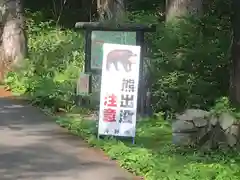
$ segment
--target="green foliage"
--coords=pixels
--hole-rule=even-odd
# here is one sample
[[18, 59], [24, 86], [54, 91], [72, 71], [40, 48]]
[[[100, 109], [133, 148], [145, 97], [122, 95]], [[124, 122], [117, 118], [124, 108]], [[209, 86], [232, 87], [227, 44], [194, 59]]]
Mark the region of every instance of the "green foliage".
[[[219, 98], [228, 94], [229, 68], [229, 52], [231, 35], [229, 19], [230, 12], [229, 2], [215, 0], [208, 4], [205, 15], [200, 19], [189, 17], [172, 24], [159, 23], [162, 17], [163, 3], [156, 0], [151, 1], [153, 5], [147, 1], [142, 0], [128, 4], [137, 11], [131, 11], [128, 15], [128, 21], [142, 23], [158, 23], [157, 33], [149, 33], [146, 38], [150, 50], [148, 56], [152, 59], [149, 68], [151, 75], [153, 99], [153, 107], [155, 112], [174, 112], [183, 110], [191, 107], [208, 109], [215, 104], [213, 111], [217, 114], [224, 112], [235, 112], [227, 98]], [[151, 119], [138, 123], [136, 145], [111, 138], [96, 140], [96, 126], [94, 121], [86, 121], [67, 117], [58, 119], [57, 123], [67, 128], [73, 133], [85, 138], [90, 145], [103, 149], [112, 159], [116, 159], [123, 167], [140, 175], [144, 175], [147, 180], [183, 180], [187, 179], [198, 180], [239, 180], [240, 173], [239, 169], [240, 161], [238, 154], [230, 152], [226, 154], [218, 152], [206, 153], [195, 150], [175, 148], [171, 142], [171, 130], [170, 126], [159, 113], [158, 119]], [[83, 67], [83, 39], [81, 35], [70, 30], [62, 30], [53, 26], [53, 21], [44, 22], [42, 13], [28, 14], [29, 56], [22, 71], [9, 73], [6, 80], [7, 84], [13, 91], [28, 95], [34, 103], [56, 109], [62, 108], [69, 111], [74, 105], [73, 99], [76, 80]], [[148, 9], [137, 7], [142, 7], [148, 2]]]
[[240, 111], [239, 106], [233, 106], [228, 97], [222, 97], [218, 99], [217, 99], [214, 105], [211, 109], [210, 111], [213, 116], [219, 117], [222, 113], [226, 113], [230, 114], [234, 117], [235, 117], [238, 122], [240, 119]]
[[210, 6], [212, 9], [208, 11], [202, 18], [186, 17], [176, 22], [163, 23], [158, 26], [156, 34], [149, 35], [148, 37], [151, 48], [151, 64], [150, 68], [152, 75], [152, 81], [153, 85], [152, 89], [153, 95], [153, 107], [155, 111], [160, 111], [171, 112], [182, 111], [187, 108], [199, 108], [206, 109], [210, 108], [219, 97], [223, 96], [227, 96], [229, 87], [229, 64], [231, 37], [229, 14], [223, 14], [220, 18], [218, 17], [219, 11], [222, 12], [224, 7], [224, 11], [230, 13], [229, 6], [225, 5], [225, 2], [221, 1], [221, 4], [214, 4]]
[[73, 134], [83, 137], [91, 146], [95, 146], [105, 151], [112, 159], [117, 160], [121, 166], [139, 175], [144, 176], [148, 180], [183, 180], [187, 179], [196, 180], [235, 180], [239, 179], [240, 175], [239, 167], [240, 161], [238, 153], [229, 152], [225, 153], [221, 152], [209, 152], [207, 153], [202, 151], [187, 149], [181, 149], [174, 147], [171, 143], [171, 126], [160, 116], [159, 119], [150, 119], [139, 122], [137, 130], [136, 145], [132, 145], [130, 142], [117, 140], [113, 138], [97, 139], [96, 136], [96, 125], [94, 121], [90, 121], [75, 119], [67, 117], [61, 117], [57, 118], [57, 123], [64, 127], [68, 128]]
[[218, 116], [223, 113], [225, 112], [232, 113], [236, 111], [236, 109], [232, 107], [230, 102], [228, 98], [226, 97], [222, 97], [218, 99], [217, 99], [215, 104], [212, 109], [213, 110], [211, 110], [214, 115]]
[[204, 5], [205, 14], [202, 18], [194, 17], [184, 17], [174, 22], [164, 23], [157, 22], [162, 19], [163, 10], [163, 6], [161, 5], [153, 10], [151, 8], [143, 11], [131, 11], [128, 16], [130, 22], [147, 23], [158, 23], [157, 33], [148, 34], [146, 38], [150, 50], [148, 54], [151, 60], [149, 68], [151, 73], [152, 91], [153, 97], [152, 105], [155, 112], [163, 111], [167, 113], [182, 111], [187, 108], [196, 108], [209, 109], [219, 97], [228, 96], [229, 78], [229, 73], [231, 38], [230, 18], [231, 8], [231, 3], [227, 0], [215, 0]]
[[[163, 111], [169, 113], [183, 110], [187, 108], [196, 108], [209, 109], [219, 97], [228, 95], [230, 42], [231, 37], [230, 24], [230, 4], [227, 0], [215, 1], [208, 3], [205, 7], [205, 15], [200, 19], [190, 17], [184, 18], [176, 23], [160, 23], [159, 21], [162, 17], [164, 7], [162, 1], [160, 2], [154, 0], [152, 5], [144, 10], [137, 6], [145, 6], [147, 2], [143, 0], [137, 4], [133, 2], [129, 4], [128, 21], [146, 24], [153, 23], [158, 23], [157, 33], [148, 33], [146, 37], [149, 50], [148, 55], [152, 61], [149, 67], [151, 74], [153, 100], [152, 105], [155, 112]], [[44, 17], [42, 13], [28, 13], [29, 58], [26, 62], [26, 69], [21, 72], [9, 74], [6, 82], [14, 91], [18, 91], [22, 93], [28, 93], [36, 103], [49, 106], [57, 106], [69, 109], [73, 104], [72, 95], [73, 97], [75, 82], [78, 72], [81, 71], [83, 64], [83, 48], [81, 35], [69, 30], [63, 30], [53, 27], [53, 21], [44, 22]]]
[[28, 96], [33, 102], [38, 104], [41, 106], [47, 106], [56, 110], [60, 108], [68, 110], [74, 105], [73, 97], [76, 84], [76, 80], [83, 67], [83, 62], [84, 56], [83, 52], [82, 35], [70, 30], [63, 30], [52, 26], [51, 22], [43, 22], [38, 12], [37, 15], [33, 14], [28, 18], [27, 25], [29, 56], [25, 61], [24, 68], [19, 72], [12, 72], [7, 75], [6, 84], [14, 91]]
[[[149, 48], [148, 56], [150, 57], [151, 63], [148, 67], [151, 74], [152, 92], [153, 97], [152, 105], [155, 112], [163, 111], [168, 114], [178, 111], [182, 111], [188, 108], [198, 108], [207, 109], [211, 108], [219, 97], [228, 96], [229, 82], [229, 73], [231, 38], [230, 17], [231, 8], [229, 0], [215, 0], [204, 5], [205, 14], [202, 18], [194, 17], [184, 17], [178, 21], [166, 23], [162, 22], [163, 4], [159, 2], [159, 6], [154, 5], [154, 10], [150, 7], [146, 9], [142, 10], [137, 9], [128, 13], [128, 21], [145, 24], [154, 23], [158, 24], [156, 33], [148, 33], [146, 37]], [[141, 1], [142, 5], [146, 5], [147, 1]]]

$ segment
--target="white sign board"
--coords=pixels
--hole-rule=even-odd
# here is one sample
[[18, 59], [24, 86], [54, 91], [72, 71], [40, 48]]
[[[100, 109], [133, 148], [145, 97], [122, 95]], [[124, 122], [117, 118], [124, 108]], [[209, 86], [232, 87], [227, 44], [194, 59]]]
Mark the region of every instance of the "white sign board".
[[102, 76], [101, 84], [100, 107], [99, 117], [98, 134], [101, 135], [108, 135], [128, 137], [135, 137], [136, 123], [137, 105], [138, 85], [139, 77], [140, 55], [140, 46], [124, 45], [104, 43], [103, 48], [103, 53]]

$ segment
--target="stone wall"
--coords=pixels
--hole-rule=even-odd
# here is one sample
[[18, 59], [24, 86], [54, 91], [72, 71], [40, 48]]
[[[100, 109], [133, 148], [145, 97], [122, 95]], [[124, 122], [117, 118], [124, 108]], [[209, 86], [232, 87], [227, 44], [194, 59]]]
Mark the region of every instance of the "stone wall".
[[198, 109], [188, 109], [182, 114], [176, 115], [176, 120], [172, 121], [173, 143], [180, 146], [195, 146], [211, 148], [226, 148], [230, 147], [235, 148], [239, 148], [240, 142], [240, 137], [239, 132], [240, 128], [239, 126], [240, 122], [230, 114], [225, 112], [221, 114], [217, 117], [206, 111]]

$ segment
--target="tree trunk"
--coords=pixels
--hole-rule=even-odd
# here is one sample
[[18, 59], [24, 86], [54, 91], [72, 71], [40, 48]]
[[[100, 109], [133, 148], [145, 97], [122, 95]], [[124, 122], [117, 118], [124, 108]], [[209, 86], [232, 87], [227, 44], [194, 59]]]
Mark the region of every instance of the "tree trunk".
[[17, 68], [21, 66], [23, 62], [22, 62], [26, 55], [27, 51], [27, 42], [25, 32], [24, 16], [23, 15], [22, 1], [20, 0], [0, 0], [0, 4], [1, 12], [0, 10], [1, 18], [1, 25], [2, 23], [1, 32], [0, 54], [1, 72], [1, 76], [0, 78], [1, 82], [4, 78], [4, 75], [10, 70], [13, 68]]
[[240, 105], [240, 25], [239, 27], [240, 19], [240, 10], [239, 12], [240, 5], [240, 1], [238, 0], [233, 0], [232, 2], [232, 6], [233, 14], [231, 18], [233, 34], [232, 49], [232, 66], [231, 70], [230, 87], [230, 96], [232, 101], [237, 104]]
[[81, 3], [82, 1], [81, 5], [82, 5], [81, 9], [83, 10], [83, 14], [81, 16], [81, 21], [88, 22], [91, 20], [91, 12], [92, 0], [82, 0]]
[[103, 21], [109, 21], [117, 23], [117, 22], [121, 22], [124, 17], [123, 17], [125, 13], [125, 7], [124, 0], [97, 0], [97, 6], [99, 17], [99, 21], [105, 22]]
[[125, 7], [124, 0], [116, 0], [114, 1], [113, 12], [113, 20], [116, 22], [121, 22], [123, 20], [125, 13]]
[[203, 0], [166, 0], [166, 21], [169, 21], [175, 18], [184, 16], [188, 15], [197, 14], [201, 14], [202, 12]]

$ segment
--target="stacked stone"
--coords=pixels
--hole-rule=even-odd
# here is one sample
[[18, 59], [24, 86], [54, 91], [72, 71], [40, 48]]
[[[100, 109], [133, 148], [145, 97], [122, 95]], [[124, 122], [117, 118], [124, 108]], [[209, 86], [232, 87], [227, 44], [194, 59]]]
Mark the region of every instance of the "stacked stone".
[[193, 146], [202, 145], [211, 147], [214, 140], [218, 147], [238, 147], [240, 143], [239, 126], [240, 122], [230, 114], [225, 112], [221, 114], [217, 117], [206, 111], [198, 109], [187, 109], [184, 113], [176, 115], [176, 120], [172, 121], [173, 143], [180, 146], [186, 146], [190, 145]]

